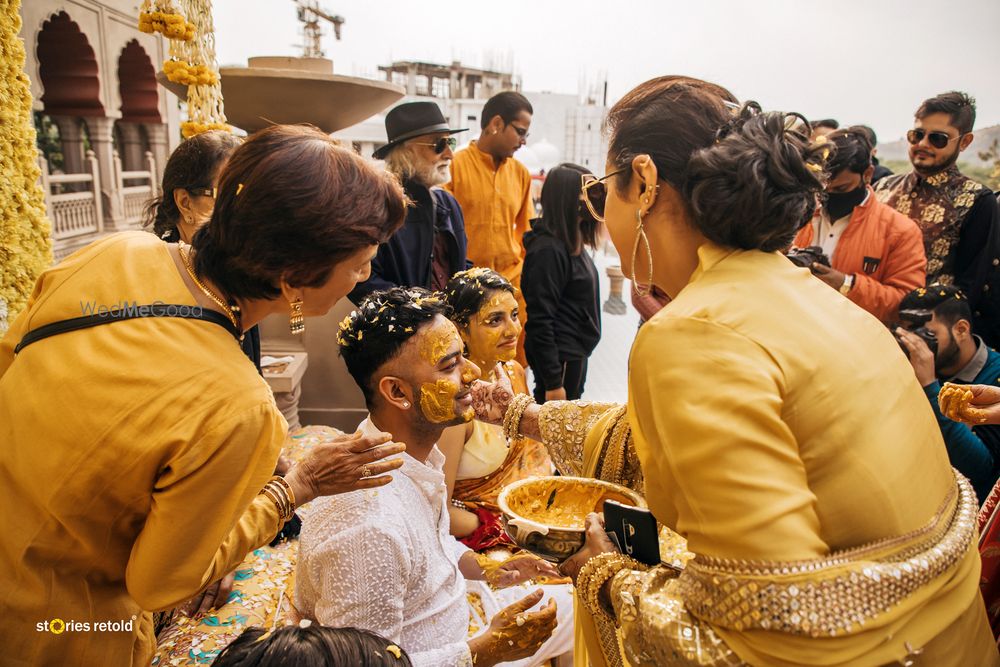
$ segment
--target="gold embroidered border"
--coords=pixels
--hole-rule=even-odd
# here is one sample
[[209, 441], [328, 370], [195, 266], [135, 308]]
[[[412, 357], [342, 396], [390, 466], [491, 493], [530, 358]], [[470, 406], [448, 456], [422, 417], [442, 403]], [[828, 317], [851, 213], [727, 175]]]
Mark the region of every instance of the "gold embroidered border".
[[[760, 629], [816, 637], [846, 634], [893, 607], [922, 586], [943, 574], [965, 555], [975, 536], [977, 501], [970, 482], [956, 474], [958, 499], [953, 511], [939, 514], [926, 526], [905, 536], [885, 540], [835, 554], [828, 558], [793, 563], [736, 561], [696, 557], [678, 578], [679, 593], [694, 616], [711, 623], [734, 630]], [[920, 544], [877, 560], [862, 560], [862, 556], [917, 537], [924, 537]], [[950, 506], [951, 494], [944, 507]]]

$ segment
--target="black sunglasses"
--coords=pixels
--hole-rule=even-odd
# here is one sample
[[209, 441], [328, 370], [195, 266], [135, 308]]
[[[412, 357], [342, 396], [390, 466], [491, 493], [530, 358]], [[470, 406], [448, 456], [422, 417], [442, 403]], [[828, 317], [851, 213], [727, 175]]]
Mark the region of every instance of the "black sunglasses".
[[433, 143], [425, 142], [414, 142], [420, 145], [432, 146], [436, 154], [441, 154], [448, 148], [454, 151], [457, 146], [457, 140], [453, 137], [442, 137]]
[[932, 131], [928, 133], [925, 129], [918, 128], [909, 130], [906, 136], [908, 141], [911, 145], [915, 145], [919, 143], [926, 137], [931, 146], [938, 149], [944, 148], [951, 142], [962, 138], [967, 133], [962, 133], [955, 137], [949, 136], [946, 132], [940, 131]]

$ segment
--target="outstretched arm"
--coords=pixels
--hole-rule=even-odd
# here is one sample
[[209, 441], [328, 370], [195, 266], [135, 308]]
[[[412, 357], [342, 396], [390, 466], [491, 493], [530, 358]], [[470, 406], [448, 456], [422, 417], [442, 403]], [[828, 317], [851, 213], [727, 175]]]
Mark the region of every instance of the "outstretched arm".
[[[577, 476], [583, 474], [584, 444], [589, 432], [608, 410], [619, 408], [618, 404], [581, 401], [550, 401], [541, 406], [532, 403], [525, 409], [520, 421], [519, 433], [544, 444], [557, 468], [562, 474]], [[477, 382], [473, 387], [473, 402], [478, 420], [500, 425], [514, 396], [510, 381], [498, 364], [495, 375], [498, 379], [495, 383]]]

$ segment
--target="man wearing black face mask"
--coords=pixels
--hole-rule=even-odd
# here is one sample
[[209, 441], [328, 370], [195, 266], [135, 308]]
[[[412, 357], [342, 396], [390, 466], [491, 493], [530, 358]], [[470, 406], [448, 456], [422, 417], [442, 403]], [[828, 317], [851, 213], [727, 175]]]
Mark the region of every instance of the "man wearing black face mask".
[[895, 321], [900, 300], [910, 291], [925, 284], [926, 263], [921, 232], [915, 222], [876, 200], [869, 184], [874, 169], [871, 160], [871, 145], [864, 130], [853, 127], [834, 131], [826, 137], [835, 149], [828, 164], [831, 176], [826, 187], [826, 200], [811, 222], [800, 230], [793, 244], [798, 247], [820, 246], [831, 261], [831, 266], [815, 263], [810, 267], [814, 275], [887, 324]]

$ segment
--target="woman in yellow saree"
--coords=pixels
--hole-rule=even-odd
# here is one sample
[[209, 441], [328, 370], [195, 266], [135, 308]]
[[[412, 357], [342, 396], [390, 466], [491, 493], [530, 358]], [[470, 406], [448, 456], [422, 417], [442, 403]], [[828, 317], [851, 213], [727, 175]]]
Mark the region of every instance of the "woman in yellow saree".
[[[577, 582], [578, 600], [591, 614], [619, 626], [623, 658], [629, 665], [1000, 665], [977, 589], [980, 566], [976, 549], [975, 498], [968, 481], [952, 471], [935, 419], [889, 330], [804, 269], [793, 266], [780, 252], [812, 215], [824, 185], [825, 146], [810, 144], [804, 119], [794, 114], [764, 113], [752, 103], [740, 107], [726, 89], [695, 79], [662, 76], [631, 91], [609, 112], [610, 135], [605, 220], [626, 274], [661, 288], [673, 300], [640, 329], [630, 356], [628, 420], [643, 474], [647, 503], [658, 520], [684, 537], [695, 556], [680, 572], [662, 565], [648, 570], [615, 551], [594, 514], [589, 517], [587, 544], [562, 567]], [[568, 405], [524, 406], [504, 385], [477, 386], [477, 417], [497, 422], [512, 408], [518, 432], [548, 443], [584, 438], [588, 424]]]
[[[473, 550], [482, 551], [498, 546], [507, 546], [511, 543], [500, 524], [497, 498], [501, 489], [509, 483], [535, 475], [552, 474], [552, 463], [543, 445], [527, 438], [506, 439], [500, 427], [480, 421], [449, 428], [438, 443], [446, 457], [445, 472], [451, 496], [450, 516], [453, 535]], [[501, 274], [486, 268], [474, 268], [455, 274], [447, 283], [445, 295], [466, 348], [466, 354], [488, 377], [494, 379], [500, 368], [510, 382], [515, 393], [528, 394], [525, 370], [515, 359], [521, 328], [519, 306], [514, 296], [515, 288]]]

